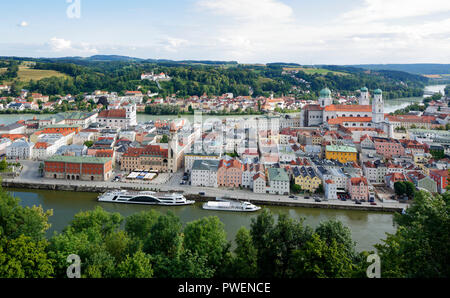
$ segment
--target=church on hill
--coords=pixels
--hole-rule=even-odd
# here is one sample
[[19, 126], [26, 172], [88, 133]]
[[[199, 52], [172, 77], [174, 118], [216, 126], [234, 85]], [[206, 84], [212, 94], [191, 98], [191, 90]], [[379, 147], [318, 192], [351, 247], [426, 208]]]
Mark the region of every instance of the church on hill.
[[393, 134], [393, 128], [389, 121], [385, 120], [384, 111], [384, 104], [381, 89], [376, 89], [373, 93], [372, 104], [370, 104], [370, 96], [367, 87], [362, 87], [358, 105], [353, 105], [333, 104], [333, 100], [331, 96], [331, 92], [329, 88], [321, 89], [318, 104], [306, 105], [302, 110], [300, 117], [301, 124], [306, 127], [315, 126], [320, 126], [331, 127], [337, 125], [341, 125], [349, 129], [359, 129], [363, 128], [367, 130], [371, 130], [382, 129], [390, 138]]

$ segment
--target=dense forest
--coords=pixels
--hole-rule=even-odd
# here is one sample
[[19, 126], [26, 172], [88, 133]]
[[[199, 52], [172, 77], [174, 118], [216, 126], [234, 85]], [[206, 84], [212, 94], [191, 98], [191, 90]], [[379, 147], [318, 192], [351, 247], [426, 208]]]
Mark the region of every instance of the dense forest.
[[[45, 211], [40, 207], [21, 207], [19, 200], [0, 188], [0, 278], [31, 278], [66, 277], [67, 257], [73, 253], [81, 258], [81, 276], [88, 278], [250, 278], [325, 278], [366, 277], [367, 256], [373, 252], [357, 252], [349, 229], [337, 220], [322, 221], [315, 229], [305, 225], [303, 220], [294, 220], [285, 215], [274, 216], [268, 209], [263, 210], [252, 222], [249, 229], [242, 227], [234, 238], [234, 250], [227, 238], [223, 223], [216, 217], [204, 217], [183, 225], [178, 217], [170, 212], [163, 214], [153, 210], [140, 212], [124, 218], [118, 213], [109, 213], [101, 208], [76, 214], [64, 231], [46, 237], [52, 211]], [[450, 193], [435, 196], [419, 191], [405, 214], [395, 214], [394, 221], [398, 228], [395, 234], [388, 234], [386, 239], [376, 246], [381, 262], [381, 277], [449, 277], [450, 251], [449, 215]]]
[[372, 64], [354, 65], [352, 66], [365, 69], [380, 70], [392, 70], [417, 74], [450, 74], [450, 64], [442, 64], [416, 63], [414, 64]]
[[[333, 92], [345, 95], [354, 95], [356, 90], [364, 86], [372, 90], [379, 88], [383, 90], [386, 99], [402, 97], [422, 96], [422, 90], [428, 79], [424, 77], [399, 71], [382, 70], [368, 72], [361, 68], [325, 65], [321, 67], [331, 71], [323, 74], [300, 71], [286, 74], [284, 70], [294, 69], [298, 65], [294, 64], [271, 63], [265, 66], [261, 65], [242, 65], [234, 62], [204, 61], [200, 63], [195, 63], [154, 60], [115, 59], [101, 56], [96, 59], [65, 58], [55, 59], [30, 59], [36, 63], [33, 68], [43, 70], [54, 70], [65, 74], [70, 77], [52, 77], [26, 82], [15, 81], [13, 88], [14, 93], [22, 88], [48, 95], [64, 95], [69, 94], [76, 95], [97, 90], [120, 92], [127, 90], [136, 90], [157, 92], [163, 97], [174, 94], [180, 97], [186, 97], [194, 95], [200, 96], [206, 94], [211, 96], [232, 93], [236, 96], [268, 96], [273, 92], [276, 96], [289, 95], [304, 99], [315, 99], [322, 88], [329, 87]], [[139, 79], [142, 73], [152, 71], [156, 73], [163, 72], [169, 75], [173, 79], [158, 83]], [[8, 65], [8, 71], [2, 74], [11, 81], [17, 74], [15, 67]], [[18, 64], [20, 60], [0, 60], [14, 62], [2, 62]], [[333, 71], [344, 72], [344, 75], [331, 72]]]

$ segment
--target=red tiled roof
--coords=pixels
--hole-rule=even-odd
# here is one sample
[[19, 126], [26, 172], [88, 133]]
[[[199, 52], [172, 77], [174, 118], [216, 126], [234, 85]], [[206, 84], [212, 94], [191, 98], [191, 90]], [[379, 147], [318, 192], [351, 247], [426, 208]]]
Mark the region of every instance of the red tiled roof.
[[370, 122], [372, 121], [372, 117], [339, 117], [337, 118], [329, 119], [328, 122], [330, 124], [341, 124], [345, 122]]
[[352, 185], [357, 185], [361, 184], [361, 182], [366, 185], [368, 185], [367, 181], [365, 177], [353, 177], [355, 178], [351, 178], [350, 181]]
[[370, 105], [330, 105], [325, 107], [325, 111], [339, 111], [358, 112], [372, 112], [372, 106]]
[[126, 118], [126, 110], [122, 109], [116, 109], [112, 110], [104, 110], [99, 113], [98, 117], [101, 118]]
[[45, 149], [49, 147], [51, 145], [45, 142], [37, 142], [34, 147], [34, 149]]

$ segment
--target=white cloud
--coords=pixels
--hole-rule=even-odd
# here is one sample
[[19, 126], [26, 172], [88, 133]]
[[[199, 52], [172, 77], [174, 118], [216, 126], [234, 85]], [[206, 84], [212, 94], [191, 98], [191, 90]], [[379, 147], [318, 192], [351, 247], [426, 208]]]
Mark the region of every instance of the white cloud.
[[48, 44], [52, 52], [61, 53], [64, 55], [79, 54], [98, 54], [98, 50], [94, 47], [93, 48], [90, 44], [83, 42], [76, 44], [72, 43], [72, 41], [63, 39], [62, 38], [52, 37], [48, 43]]
[[29, 26], [29, 23], [25, 21], [23, 21], [21, 22], [16, 26], [22, 27], [26, 27]]
[[343, 19], [354, 22], [367, 22], [383, 20], [396, 19], [410, 17], [422, 16], [450, 11], [450, 0], [429, 0], [425, 1], [421, 0], [364, 0], [364, 5], [348, 12], [342, 15]]
[[49, 43], [50, 47], [53, 52], [59, 52], [72, 49], [72, 44], [70, 40], [66, 40], [54, 37], [50, 39]]
[[257, 19], [286, 19], [291, 18], [293, 11], [291, 7], [277, 0], [201, 0], [196, 3], [201, 8], [211, 11], [213, 14], [242, 19], [252, 20]]
[[169, 37], [167, 37], [166, 40], [163, 41], [164, 47], [165, 50], [171, 52], [177, 52], [179, 48], [180, 48], [187, 45], [188, 43], [188, 41], [184, 39]]

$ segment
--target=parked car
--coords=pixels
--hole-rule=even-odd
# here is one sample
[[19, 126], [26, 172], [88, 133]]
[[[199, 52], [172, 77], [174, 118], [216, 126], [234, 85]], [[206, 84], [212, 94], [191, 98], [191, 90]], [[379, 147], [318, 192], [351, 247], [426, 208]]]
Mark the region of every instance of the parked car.
[[205, 192], [199, 192], [199, 196], [200, 195], [204, 196], [205, 194]]
[[319, 198], [315, 198], [315, 202], [322, 202]]
[[357, 201], [356, 199], [355, 204], [360, 204], [358, 205], [362, 204], [358, 199]]
[[305, 196], [304, 199], [309, 199], [310, 197], [309, 196]]
[[376, 202], [370, 202], [370, 205], [377, 205]]
[[288, 197], [294, 199], [296, 197], [293, 195], [291, 195]]

